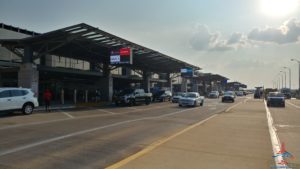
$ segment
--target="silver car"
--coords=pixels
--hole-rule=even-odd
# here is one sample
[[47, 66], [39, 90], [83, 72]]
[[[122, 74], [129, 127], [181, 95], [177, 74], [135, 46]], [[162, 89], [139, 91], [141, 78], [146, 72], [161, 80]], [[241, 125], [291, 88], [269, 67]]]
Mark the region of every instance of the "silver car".
[[185, 96], [180, 98], [178, 103], [179, 103], [180, 108], [182, 106], [199, 106], [197, 105], [203, 106], [204, 102], [204, 97], [199, 95], [199, 93], [195, 92], [188, 92]]

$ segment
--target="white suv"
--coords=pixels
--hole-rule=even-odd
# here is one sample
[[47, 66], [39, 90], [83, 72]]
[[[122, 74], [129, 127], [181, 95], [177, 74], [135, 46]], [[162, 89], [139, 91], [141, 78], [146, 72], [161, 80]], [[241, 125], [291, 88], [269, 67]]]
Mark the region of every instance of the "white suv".
[[39, 106], [37, 99], [34, 95], [34, 93], [30, 90], [32, 89], [20, 88], [0, 88], [0, 111], [5, 111], [22, 110], [23, 114], [27, 115], [32, 113], [34, 108]]

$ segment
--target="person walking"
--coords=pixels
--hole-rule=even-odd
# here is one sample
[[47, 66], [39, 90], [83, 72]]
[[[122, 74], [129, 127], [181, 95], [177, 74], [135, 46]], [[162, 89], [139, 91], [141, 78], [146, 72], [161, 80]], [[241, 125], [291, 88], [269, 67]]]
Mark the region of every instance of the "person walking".
[[43, 98], [45, 103], [45, 107], [46, 113], [47, 111], [50, 112], [50, 103], [52, 98], [52, 94], [49, 89], [46, 89], [44, 93]]

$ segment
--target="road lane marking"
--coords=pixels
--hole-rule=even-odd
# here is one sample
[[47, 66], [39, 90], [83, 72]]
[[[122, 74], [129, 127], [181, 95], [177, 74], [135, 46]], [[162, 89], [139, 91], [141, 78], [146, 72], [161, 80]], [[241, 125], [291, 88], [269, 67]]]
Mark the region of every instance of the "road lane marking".
[[[276, 153], [279, 152], [281, 148], [280, 147], [280, 140], [276, 132], [277, 130], [274, 124], [274, 122], [272, 116], [265, 100], [264, 101], [266, 112], [266, 116], [267, 116], [269, 132], [271, 139], [272, 146], [273, 148], [273, 152], [274, 156], [278, 154]], [[283, 159], [282, 156], [278, 156], [277, 158], [274, 158], [276, 167], [279, 168], [283, 168], [288, 166], [279, 164]]]
[[92, 132], [108, 128], [113, 127], [114, 127], [130, 123], [141, 121], [158, 119], [166, 117], [171, 116], [182, 113], [188, 111], [197, 109], [197, 107], [195, 108], [187, 109], [166, 114], [157, 116], [147, 117], [140, 118], [131, 120], [128, 120], [111, 124], [94, 128], [89, 129], [76, 132], [52, 138], [41, 141], [26, 145], [11, 149], [10, 150], [0, 151], [0, 156], [2, 156], [17, 152], [21, 151], [38, 146], [53, 142], [65, 139], [76, 136]]
[[[107, 116], [112, 116], [125, 114], [137, 112], [142, 111], [149, 110], [153, 110], [161, 108], [163, 108], [167, 107], [168, 108], [172, 106], [166, 106], [164, 107], [157, 107], [149, 108], [141, 110], [142, 109], [137, 110], [124, 112], [120, 113], [117, 113], [111, 112], [115, 114], [101, 114], [85, 116], [73, 118], [68, 118], [52, 120], [39, 122], [35, 122], [23, 124], [19, 124], [13, 125], [8, 126], [0, 127], [0, 130], [9, 129], [13, 128], [29, 126], [45, 124], [53, 123], [58, 122], [70, 120], [74, 120], [88, 118], [100, 117]], [[93, 111], [96, 109], [92, 109], [94, 110], [82, 111], [80, 112], [86, 112]]]
[[111, 115], [115, 114], [116, 114], [116, 113], [102, 109], [95, 109], [100, 112], [104, 112], [109, 114], [113, 114]]
[[61, 113], [72, 119], [72, 118], [76, 118], [75, 117], [68, 113], [63, 111], [59, 110]]
[[243, 103], [245, 103], [250, 99], [246, 99], [242, 102], [240, 102], [226, 109], [225, 112], [227, 112], [234, 108]]
[[238, 103], [226, 109], [225, 112], [227, 112], [241, 104], [243, 103], [241, 102]]
[[159, 140], [151, 144], [142, 150], [120, 161], [112, 165], [105, 168], [106, 169], [115, 169], [119, 168], [136, 159], [152, 151], [163, 144], [169, 141], [186, 132], [200, 125], [213, 118], [217, 116], [219, 114], [213, 114], [215, 115], [211, 116], [208, 118], [201, 121], [186, 128], [170, 136]]
[[280, 128], [299, 128], [300, 126], [294, 125], [283, 125], [277, 124], [279, 125], [274, 125]]
[[288, 101], [287, 102], [288, 104], [296, 108], [300, 109], [300, 106], [298, 106]]

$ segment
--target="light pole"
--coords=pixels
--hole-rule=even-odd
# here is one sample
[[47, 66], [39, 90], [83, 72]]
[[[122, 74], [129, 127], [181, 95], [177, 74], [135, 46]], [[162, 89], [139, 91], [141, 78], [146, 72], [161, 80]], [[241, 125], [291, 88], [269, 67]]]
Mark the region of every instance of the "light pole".
[[299, 97], [300, 95], [300, 61], [296, 59], [291, 59], [291, 61], [293, 61], [298, 62], [299, 72], [298, 77], [299, 75], [299, 82], [298, 87]]
[[[285, 89], [286, 87], [286, 72], [285, 71], [281, 71], [279, 72], [284, 73], [284, 80], [285, 78], [284, 82], [285, 80], [284, 87]], [[283, 87], [282, 86], [282, 88], [283, 88]]]
[[291, 68], [287, 67], [283, 67], [284, 69], [288, 69], [289, 71], [289, 88], [291, 91]]
[[[279, 74], [281, 77], [281, 83], [282, 81], [281, 85], [281, 89], [284, 87], [283, 82], [284, 84], [283, 79], [283, 74], [279, 73]], [[280, 72], [282, 72], [281, 70]]]

